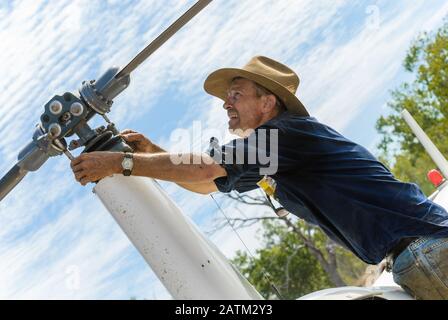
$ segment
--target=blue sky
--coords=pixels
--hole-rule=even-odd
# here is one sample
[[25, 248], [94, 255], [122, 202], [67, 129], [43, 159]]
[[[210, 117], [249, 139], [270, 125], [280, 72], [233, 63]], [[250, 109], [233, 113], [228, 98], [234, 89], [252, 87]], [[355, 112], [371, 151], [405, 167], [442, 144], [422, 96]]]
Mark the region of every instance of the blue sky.
[[[202, 88], [204, 78], [217, 68], [243, 66], [253, 55], [265, 55], [281, 61], [295, 69], [302, 80], [297, 94], [313, 115], [374, 152], [378, 137], [374, 128], [376, 119], [387, 112], [386, 103], [390, 98], [389, 91], [410, 77], [403, 72], [402, 61], [412, 40], [420, 32], [437, 28], [448, 11], [448, 3], [442, 0], [354, 1], [295, 0], [288, 1], [248, 0], [216, 0], [133, 73], [130, 87], [116, 99], [110, 117], [120, 129], [131, 128], [140, 131], [170, 150], [187, 150], [170, 139], [172, 132], [178, 128], [191, 129], [194, 122], [200, 123], [203, 129], [225, 130], [227, 120], [218, 100], [207, 95]], [[170, 296], [98, 200], [91, 192], [91, 186], [83, 187], [75, 183], [66, 157], [51, 158], [38, 172], [30, 173], [14, 191], [0, 203], [0, 298], [125, 299], [131, 298], [164, 299]], [[48, 1], [38, 0], [0, 1], [0, 159], [0, 175], [14, 164], [18, 152], [29, 140], [45, 104], [56, 94], [77, 90], [83, 80], [94, 79], [112, 65], [123, 66], [173, 21], [192, 5], [195, 1], [103, 0]], [[164, 182], [164, 187], [176, 202], [204, 231], [209, 230], [211, 221], [219, 214], [210, 197], [191, 194]], [[242, 246], [235, 235], [226, 229], [212, 236], [213, 240], [229, 258]], [[252, 250], [259, 245], [254, 227], [240, 232], [243, 238]], [[235, 214], [232, 204], [217, 196], [228, 214]], [[205, 149], [204, 138], [193, 142], [195, 147]]]

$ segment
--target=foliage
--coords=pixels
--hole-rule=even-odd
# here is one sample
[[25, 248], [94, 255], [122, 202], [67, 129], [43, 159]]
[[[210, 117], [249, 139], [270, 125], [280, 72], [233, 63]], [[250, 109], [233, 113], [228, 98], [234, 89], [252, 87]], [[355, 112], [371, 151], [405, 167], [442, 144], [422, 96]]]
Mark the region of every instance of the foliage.
[[420, 185], [426, 194], [432, 193], [433, 188], [426, 179], [426, 173], [431, 169], [436, 168], [434, 164], [402, 118], [400, 114], [403, 109], [407, 109], [444, 155], [448, 153], [448, 144], [445, 143], [448, 124], [448, 20], [444, 25], [433, 34], [424, 33], [415, 41], [409, 50], [404, 62], [404, 66], [407, 71], [414, 74], [415, 78], [412, 83], [405, 83], [392, 92], [392, 101], [388, 103], [391, 113], [378, 119], [376, 126], [377, 130], [382, 136], [382, 140], [378, 147], [382, 153], [382, 157], [390, 163], [392, 172], [401, 180], [415, 182]]
[[[270, 284], [275, 284], [283, 299], [295, 299], [308, 293], [325, 288], [334, 287], [328, 275], [300, 237], [279, 219], [263, 221], [263, 235], [264, 247], [257, 250], [256, 255], [253, 259], [245, 252], [238, 251], [233, 262], [264, 297], [270, 299], [275, 298], [275, 292]], [[354, 284], [365, 269], [365, 265], [358, 259], [346, 250], [339, 248], [335, 248], [343, 270], [343, 278], [350, 284]], [[298, 221], [294, 224], [318, 247], [324, 249], [328, 244], [328, 238], [318, 229], [310, 226], [302, 221]]]

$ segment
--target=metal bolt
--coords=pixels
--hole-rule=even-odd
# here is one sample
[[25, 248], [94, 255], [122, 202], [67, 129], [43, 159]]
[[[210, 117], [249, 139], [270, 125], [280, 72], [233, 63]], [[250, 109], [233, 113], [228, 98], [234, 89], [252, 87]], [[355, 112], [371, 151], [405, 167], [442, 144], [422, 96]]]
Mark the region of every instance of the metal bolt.
[[79, 116], [83, 114], [84, 108], [82, 104], [78, 102], [74, 102], [70, 107], [70, 113], [75, 116]]
[[73, 150], [79, 147], [80, 145], [79, 141], [75, 140], [72, 140], [69, 145], [68, 149], [71, 150]]
[[60, 113], [61, 113], [63, 107], [62, 103], [57, 100], [53, 100], [50, 104], [49, 109], [52, 114], [56, 115]]
[[48, 130], [50, 135], [50, 136], [54, 138], [59, 136], [60, 135], [62, 130], [59, 124], [55, 123], [54, 123], [50, 125]]
[[61, 116], [61, 120], [64, 122], [68, 121], [71, 117], [71, 116], [70, 112], [66, 112]]

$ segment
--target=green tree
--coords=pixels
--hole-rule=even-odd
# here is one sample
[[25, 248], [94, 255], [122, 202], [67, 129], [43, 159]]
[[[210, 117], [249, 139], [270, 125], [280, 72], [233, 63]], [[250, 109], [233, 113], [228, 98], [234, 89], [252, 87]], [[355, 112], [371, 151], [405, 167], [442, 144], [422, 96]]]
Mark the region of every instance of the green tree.
[[257, 258], [253, 259], [245, 252], [238, 251], [236, 256], [232, 261], [265, 298], [270, 299], [275, 298], [274, 291], [270, 283], [275, 284], [284, 299], [295, 299], [307, 293], [323, 288], [330, 287], [332, 284], [327, 275], [322, 268], [317, 260], [310, 253], [308, 249], [302, 242], [298, 240], [294, 233], [290, 232], [285, 226], [274, 220], [263, 220], [264, 233], [263, 238], [265, 241], [263, 248], [258, 250], [256, 254]]
[[435, 165], [410, 130], [400, 115], [402, 109], [407, 109], [444, 155], [448, 152], [448, 144], [446, 144], [448, 124], [448, 23], [446, 20], [443, 26], [433, 33], [424, 33], [415, 40], [409, 50], [404, 62], [404, 68], [415, 76], [412, 82], [406, 82], [392, 92], [392, 99], [388, 104], [391, 111], [389, 115], [380, 117], [377, 122], [376, 127], [382, 138], [379, 148], [382, 153], [381, 159], [389, 164], [393, 173], [401, 180], [414, 182], [420, 185], [426, 194], [430, 194], [434, 189], [426, 179], [426, 173], [431, 169], [435, 168]]
[[[295, 223], [288, 220], [288, 224], [283, 224], [284, 218], [263, 220], [263, 247], [257, 251], [254, 259], [245, 252], [238, 251], [236, 256], [232, 261], [264, 297], [268, 299], [275, 298], [275, 291], [270, 284], [275, 284], [282, 297], [286, 299], [294, 299], [314, 291], [335, 286], [328, 273], [323, 268], [321, 263], [312, 252], [309, 241], [319, 250], [319, 255], [327, 251], [322, 248], [328, 247], [328, 238], [318, 229], [311, 226], [300, 220]], [[356, 284], [356, 280], [363, 272], [365, 268], [364, 264], [350, 253], [339, 247], [333, 246], [337, 259], [348, 272], [339, 272], [348, 284]]]

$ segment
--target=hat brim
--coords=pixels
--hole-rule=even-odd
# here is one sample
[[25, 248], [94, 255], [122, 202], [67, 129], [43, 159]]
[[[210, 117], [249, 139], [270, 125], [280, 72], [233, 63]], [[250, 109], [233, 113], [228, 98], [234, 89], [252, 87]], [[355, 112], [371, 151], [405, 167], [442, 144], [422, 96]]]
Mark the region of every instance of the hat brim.
[[264, 87], [275, 94], [280, 99], [281, 99], [288, 111], [303, 116], [309, 116], [309, 114], [302, 102], [295, 95], [282, 85], [279, 83], [262, 75], [257, 74], [243, 69], [233, 68], [222, 68], [224, 69], [219, 69], [211, 73], [204, 82], [204, 88], [206, 92], [225, 101], [227, 96], [227, 92], [233, 79], [237, 77], [241, 77], [246, 79], [251, 80]]

